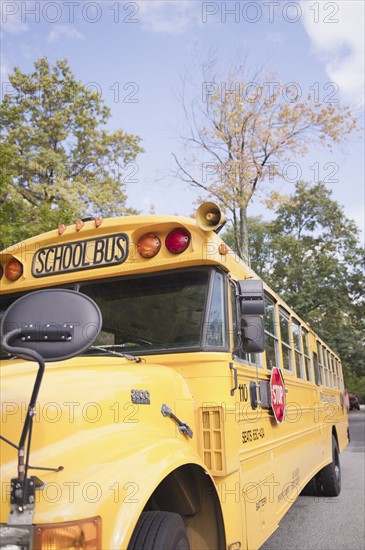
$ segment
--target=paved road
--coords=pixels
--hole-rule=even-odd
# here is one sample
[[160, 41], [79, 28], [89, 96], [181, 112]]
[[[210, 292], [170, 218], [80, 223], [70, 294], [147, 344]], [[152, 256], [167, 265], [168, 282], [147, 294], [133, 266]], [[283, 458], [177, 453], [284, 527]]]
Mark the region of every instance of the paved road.
[[365, 550], [365, 529], [364, 525], [365, 509], [365, 485], [364, 481], [365, 465], [365, 411], [362, 406], [361, 412], [355, 411], [350, 412], [350, 431], [351, 443], [340, 456], [342, 473], [342, 488], [340, 496], [333, 498], [300, 496], [282, 521], [279, 528], [259, 550]]

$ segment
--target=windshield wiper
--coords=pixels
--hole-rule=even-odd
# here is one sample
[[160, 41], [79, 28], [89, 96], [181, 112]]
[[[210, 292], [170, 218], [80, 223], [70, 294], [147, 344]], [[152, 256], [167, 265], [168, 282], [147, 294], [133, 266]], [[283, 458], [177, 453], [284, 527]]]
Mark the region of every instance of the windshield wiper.
[[102, 345], [92, 346], [88, 349], [92, 350], [96, 350], [104, 352], [111, 355], [126, 358], [127, 360], [134, 361], [138, 363], [142, 362], [142, 359], [140, 357], [129, 354], [116, 351], [111, 348], [125, 348], [124, 344], [112, 344], [111, 345], [107, 345], [101, 346]]

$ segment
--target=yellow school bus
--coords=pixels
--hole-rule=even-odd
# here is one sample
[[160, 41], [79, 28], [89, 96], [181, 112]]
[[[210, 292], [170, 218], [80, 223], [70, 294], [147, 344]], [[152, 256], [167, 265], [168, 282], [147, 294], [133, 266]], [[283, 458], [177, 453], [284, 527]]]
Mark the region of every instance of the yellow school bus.
[[280, 521], [300, 493], [337, 496], [341, 487], [339, 455], [349, 442], [341, 360], [286, 303], [228, 248], [217, 233], [224, 221], [218, 206], [208, 202], [199, 208], [196, 220], [174, 216], [136, 216], [80, 220], [7, 248], [1, 255], [2, 360], [1, 365], [1, 547], [16, 549], [172, 550], [197, 549], [238, 550], [259, 548], [278, 526]]

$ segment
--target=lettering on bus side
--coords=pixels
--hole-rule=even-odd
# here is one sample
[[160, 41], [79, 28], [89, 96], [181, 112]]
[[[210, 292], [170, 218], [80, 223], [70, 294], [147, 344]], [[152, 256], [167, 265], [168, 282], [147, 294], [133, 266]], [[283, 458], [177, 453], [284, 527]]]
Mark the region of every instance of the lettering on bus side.
[[325, 392], [320, 392], [320, 398], [323, 404], [324, 403], [329, 403], [334, 404], [336, 403], [336, 399], [335, 396], [329, 394], [323, 393]]
[[257, 428], [253, 429], [242, 431], [242, 444], [246, 443], [259, 440], [259, 439], [263, 439], [265, 436], [264, 428]]
[[112, 235], [79, 241], [72, 242], [40, 248], [34, 255], [32, 265], [32, 275], [37, 278], [49, 276], [62, 273], [66, 273], [121, 264], [127, 259], [129, 244], [127, 235], [122, 233]]

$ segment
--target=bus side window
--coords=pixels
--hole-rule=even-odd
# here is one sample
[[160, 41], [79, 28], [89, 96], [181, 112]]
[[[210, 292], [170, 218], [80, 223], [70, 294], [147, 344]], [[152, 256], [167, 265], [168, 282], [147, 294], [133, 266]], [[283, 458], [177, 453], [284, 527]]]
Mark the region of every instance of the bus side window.
[[336, 388], [340, 387], [338, 385], [338, 375], [337, 362], [335, 358], [333, 357], [332, 356], [332, 360], [334, 375], [334, 387]]
[[269, 298], [265, 294], [265, 312], [264, 321], [266, 340], [265, 354], [266, 356], [266, 367], [270, 370], [274, 367], [279, 367], [279, 357], [278, 336], [278, 332], [276, 318], [276, 306], [274, 302]]
[[321, 381], [319, 368], [317, 355], [314, 351], [313, 353], [313, 362], [314, 368], [315, 382], [317, 386], [321, 385]]
[[301, 342], [300, 331], [300, 326], [298, 322], [294, 319], [292, 319], [292, 326], [294, 345], [295, 362], [296, 370], [297, 377], [300, 378], [305, 379], [303, 364], [302, 346]]
[[320, 377], [319, 378], [321, 384], [324, 385], [326, 384], [325, 379], [324, 363], [323, 356], [323, 352], [321, 344], [317, 341], [317, 349], [319, 364]]
[[326, 377], [326, 385], [327, 387], [331, 387], [330, 368], [329, 363], [329, 359], [328, 354], [326, 349], [323, 349], [324, 360]]
[[322, 345], [320, 347], [323, 359], [323, 375], [322, 384], [326, 386], [328, 386], [328, 372], [327, 368], [326, 351]]
[[[304, 356], [305, 372], [307, 380], [310, 381], [312, 380], [312, 375], [311, 364], [309, 348], [308, 333], [306, 329], [302, 327], [302, 334], [303, 348]], [[317, 369], [318, 367], [318, 360], [317, 362]]]
[[334, 357], [329, 353], [330, 368], [331, 376], [331, 387], [336, 387], [335, 374]]
[[337, 359], [336, 361], [337, 365], [338, 379], [338, 387], [341, 391], [343, 389], [342, 382], [342, 371], [341, 364]]
[[281, 335], [282, 353], [283, 359], [284, 369], [288, 371], [293, 371], [293, 362], [290, 332], [289, 314], [284, 310], [280, 308], [279, 310], [280, 316], [280, 329]]

